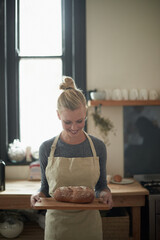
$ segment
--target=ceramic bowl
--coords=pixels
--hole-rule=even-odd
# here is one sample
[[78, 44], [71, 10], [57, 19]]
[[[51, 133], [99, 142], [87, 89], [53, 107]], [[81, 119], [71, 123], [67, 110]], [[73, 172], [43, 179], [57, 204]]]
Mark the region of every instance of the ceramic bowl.
[[8, 222], [7, 221], [0, 224], [0, 232], [2, 235], [3, 236], [6, 238], [15, 238], [20, 235], [23, 230], [24, 226], [23, 222], [18, 220], [15, 220], [12, 224]]
[[105, 92], [103, 91], [99, 91], [95, 92], [91, 92], [90, 95], [92, 100], [101, 100], [105, 99]]

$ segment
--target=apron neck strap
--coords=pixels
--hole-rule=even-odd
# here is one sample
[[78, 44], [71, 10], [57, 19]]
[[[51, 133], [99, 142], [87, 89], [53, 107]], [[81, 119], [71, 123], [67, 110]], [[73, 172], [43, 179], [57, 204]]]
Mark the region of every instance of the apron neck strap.
[[60, 134], [56, 136], [51, 147], [50, 155], [51, 156], [49, 157], [54, 156], [55, 148], [56, 150], [56, 145], [60, 136]]
[[93, 155], [93, 157], [96, 157], [97, 156], [95, 148], [93, 142], [87, 133], [84, 131], [84, 132], [88, 139], [90, 144]]
[[[50, 156], [54, 156], [55, 148], [56, 150], [56, 145], [60, 136], [60, 134], [56, 136], [52, 145], [51, 148]], [[89, 141], [93, 155], [93, 157], [96, 157], [96, 152], [93, 142], [87, 133], [84, 131], [85, 134]]]

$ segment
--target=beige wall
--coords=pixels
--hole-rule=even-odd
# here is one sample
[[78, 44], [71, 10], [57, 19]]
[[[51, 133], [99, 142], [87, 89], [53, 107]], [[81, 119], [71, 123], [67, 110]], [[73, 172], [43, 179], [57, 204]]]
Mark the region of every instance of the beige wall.
[[134, 87], [139, 88], [159, 88], [160, 72], [160, 13], [160, 1], [156, 0], [110, 0], [86, 0], [87, 4], [86, 17], [87, 15], [87, 83], [88, 89], [99, 88], [109, 88], [122, 87], [130, 88]]
[[[87, 85], [88, 91], [95, 88], [99, 89], [116, 88], [125, 88], [129, 89], [134, 88], [160, 89], [160, 13], [160, 1], [156, 0], [113, 0], [86, 0], [87, 32]], [[107, 166], [108, 174], [114, 174], [118, 173], [123, 175], [123, 107], [103, 107], [102, 111], [102, 115], [110, 118], [113, 122], [117, 131], [114, 137], [111, 133], [109, 138], [111, 143], [108, 148], [108, 159]], [[88, 129], [89, 133], [99, 136], [90, 116], [88, 123]], [[89, 114], [95, 109], [90, 107]]]
[[[160, 77], [160, 29], [159, 25], [160, 21], [160, 0], [87, 0], [86, 1], [87, 35], [87, 86], [88, 90], [94, 89], [117, 88], [152, 88], [160, 89], [159, 83]], [[110, 118], [114, 123], [116, 130], [116, 136], [110, 134], [109, 139], [111, 144], [108, 148], [108, 157], [107, 168], [109, 174], [123, 173], [123, 107], [106, 107], [101, 110], [103, 115]], [[29, 166], [23, 167], [7, 167], [6, 172], [7, 178], [27, 178]], [[99, 136], [90, 117], [89, 118], [88, 125], [89, 133]], [[89, 117], [94, 109], [92, 107], [89, 111]]]

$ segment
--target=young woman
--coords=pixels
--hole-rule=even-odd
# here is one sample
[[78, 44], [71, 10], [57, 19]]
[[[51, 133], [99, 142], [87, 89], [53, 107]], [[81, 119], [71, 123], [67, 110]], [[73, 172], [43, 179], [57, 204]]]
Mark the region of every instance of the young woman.
[[[41, 197], [50, 197], [56, 188], [63, 186], [86, 186], [95, 190], [96, 196], [102, 198], [103, 204], [108, 204], [111, 209], [112, 207], [112, 197], [106, 181], [106, 149], [105, 145], [102, 141], [95, 137], [87, 134], [84, 130], [86, 115], [86, 100], [81, 90], [77, 89], [73, 79], [69, 77], [66, 77], [60, 87], [63, 91], [59, 97], [57, 103], [57, 113], [58, 117], [62, 123], [63, 131], [57, 136], [44, 142], [40, 147], [39, 156], [41, 167], [42, 176], [41, 183], [41, 188], [39, 193], [31, 196], [31, 205], [34, 206], [37, 200], [39, 202]], [[45, 240], [103, 240], [101, 217], [98, 210], [47, 210], [45, 226]]]

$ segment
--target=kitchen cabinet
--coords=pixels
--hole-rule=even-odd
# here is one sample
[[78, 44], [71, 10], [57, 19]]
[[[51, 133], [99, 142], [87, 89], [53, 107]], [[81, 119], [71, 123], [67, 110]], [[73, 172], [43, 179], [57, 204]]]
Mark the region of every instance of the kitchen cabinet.
[[[141, 214], [140, 216], [141, 207], [145, 205], [145, 197], [150, 193], [146, 189], [141, 186], [138, 182], [134, 181], [133, 183], [126, 185], [113, 184], [109, 184], [109, 189], [110, 187], [113, 197], [114, 207], [130, 207], [131, 209], [132, 217], [131, 221], [132, 225], [133, 238], [132, 239], [136, 240], [140, 240], [140, 230]], [[37, 191], [40, 187], [40, 181], [15, 180], [10, 180], [6, 182], [6, 190], [0, 193], [0, 209], [31, 209], [30, 202], [30, 196]], [[31, 224], [26, 225], [24, 231], [17, 239], [21, 239], [25, 240], [26, 233], [29, 240], [35, 239], [39, 239], [39, 240], [43, 239], [43, 230], [36, 224], [29, 223]], [[0, 239], [4, 239], [1, 235]]]
[[112, 100], [89, 100], [88, 102], [88, 106], [100, 106], [98, 105], [105, 106], [160, 106], [160, 100], [133, 100], [135, 101], [131, 100], [118, 100], [120, 101]]

